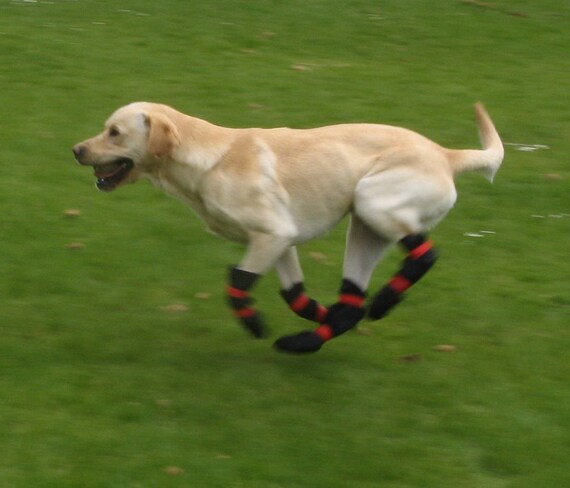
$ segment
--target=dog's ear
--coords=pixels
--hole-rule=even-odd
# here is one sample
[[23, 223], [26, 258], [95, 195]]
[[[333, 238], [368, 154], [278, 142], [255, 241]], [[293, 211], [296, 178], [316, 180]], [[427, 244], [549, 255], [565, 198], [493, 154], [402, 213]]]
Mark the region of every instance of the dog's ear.
[[144, 114], [144, 118], [145, 124], [148, 130], [148, 150], [155, 158], [164, 158], [169, 156], [174, 149], [180, 145], [180, 137], [177, 129], [173, 122], [165, 115], [160, 113], [153, 114]]

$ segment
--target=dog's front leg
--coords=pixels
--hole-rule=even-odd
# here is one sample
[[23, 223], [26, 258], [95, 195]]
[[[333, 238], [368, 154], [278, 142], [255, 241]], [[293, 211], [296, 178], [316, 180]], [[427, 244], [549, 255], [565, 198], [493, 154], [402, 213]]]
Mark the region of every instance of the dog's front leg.
[[256, 338], [262, 338], [266, 336], [266, 327], [260, 315], [252, 305], [253, 300], [248, 292], [254, 285], [261, 275], [246, 271], [237, 267], [231, 267], [229, 275], [229, 281], [226, 290], [230, 306], [233, 310], [234, 315], [238, 318], [243, 326]]
[[352, 216], [348, 233], [342, 279], [338, 301], [329, 308], [326, 313], [317, 320], [320, 325], [314, 330], [304, 331], [300, 333], [281, 337], [275, 343], [275, 347], [281, 351], [295, 353], [305, 353], [316, 352], [328, 341], [342, 334], [355, 327], [365, 314], [364, 302], [369, 281], [375, 265], [390, 244], [379, 237], [357, 217]]
[[284, 336], [278, 339], [274, 345], [279, 351], [294, 353], [309, 353], [318, 351], [327, 341], [344, 333], [353, 328], [365, 315], [364, 303], [366, 296], [365, 291], [348, 279], [343, 279], [341, 285], [338, 301], [329, 308], [316, 329], [301, 332], [297, 334]]
[[290, 245], [294, 235], [293, 232], [281, 231], [277, 233], [268, 233], [254, 232], [250, 234], [247, 253], [242, 262], [230, 269], [229, 282], [226, 290], [229, 303], [235, 315], [243, 326], [256, 338], [264, 338], [267, 334], [267, 328], [260, 314], [253, 306], [253, 299], [250, 295], [250, 291], [262, 275], [272, 268], [277, 260]]
[[305, 292], [303, 274], [295, 247], [290, 247], [279, 259], [275, 266], [282, 286], [281, 295], [295, 314], [305, 319], [319, 323], [323, 321], [327, 313], [327, 308], [308, 296]]

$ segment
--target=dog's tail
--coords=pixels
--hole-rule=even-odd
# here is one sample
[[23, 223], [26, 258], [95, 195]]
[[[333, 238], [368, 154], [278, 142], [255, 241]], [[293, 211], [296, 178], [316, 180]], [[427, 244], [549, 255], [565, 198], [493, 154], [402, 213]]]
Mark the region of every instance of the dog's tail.
[[504, 155], [504, 150], [502, 142], [489, 115], [481, 103], [475, 105], [475, 111], [479, 129], [479, 136], [484, 150], [449, 150], [449, 156], [450, 166], [453, 174], [456, 174], [468, 171], [476, 171], [482, 173], [491, 183], [502, 162]]

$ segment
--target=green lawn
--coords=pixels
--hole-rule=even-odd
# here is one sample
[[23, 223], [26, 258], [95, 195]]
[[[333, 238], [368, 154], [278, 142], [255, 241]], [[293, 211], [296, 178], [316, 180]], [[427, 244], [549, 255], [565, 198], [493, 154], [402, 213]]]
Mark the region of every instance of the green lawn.
[[[569, 5], [556, 1], [355, 0], [275, 1], [0, 0], [0, 435], [0, 487], [439, 488], [559, 488], [570, 486], [570, 324], [569, 244], [570, 216]], [[270, 341], [253, 341], [233, 322], [222, 295], [228, 265], [238, 262], [244, 250], [210, 235], [187, 208], [144, 182], [107, 195], [96, 191], [91, 173], [72, 162], [71, 145], [99, 131], [105, 118], [119, 106], [134, 100], [160, 101], [223, 126], [308, 127], [339, 122], [380, 122], [407, 126], [453, 148], [479, 145], [471, 104], [483, 100], [507, 144], [506, 158], [493, 186], [474, 174], [459, 178], [459, 204], [432, 234], [442, 258], [399, 308], [381, 322], [369, 322], [308, 358], [275, 354]], [[309, 291], [325, 303], [333, 301], [340, 280], [345, 223], [326, 237], [301, 247]], [[282, 303], [273, 273], [260, 282], [255, 295], [272, 328], [272, 338], [306, 328]], [[376, 289], [397, 269], [401, 254], [391, 253], [372, 279]], [[442, 343], [456, 347], [452, 353], [433, 349]]]

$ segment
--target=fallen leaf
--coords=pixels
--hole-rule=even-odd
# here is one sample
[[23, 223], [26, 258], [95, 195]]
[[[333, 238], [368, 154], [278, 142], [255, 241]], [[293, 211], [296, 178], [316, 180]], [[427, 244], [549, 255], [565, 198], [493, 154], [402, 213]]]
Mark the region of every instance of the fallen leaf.
[[548, 174], [543, 174], [543, 177], [548, 180], [555, 181], [564, 179], [563, 178], [563, 176], [559, 174], [555, 173], [546, 173]]
[[169, 475], [173, 476], [177, 476], [181, 475], [184, 471], [182, 468], [175, 466], [167, 466], [163, 468], [163, 472], [164, 472]]
[[325, 254], [321, 252], [312, 251], [308, 253], [310, 257], [314, 260], [318, 262], [325, 262], [329, 259], [328, 258]]
[[72, 242], [67, 244], [66, 244], [65, 248], [69, 250], [80, 250], [84, 248], [85, 246], [83, 243], [79, 242]]
[[212, 294], [208, 292], [199, 292], [194, 295], [194, 297], [198, 299], [207, 300], [211, 298], [212, 296]]
[[173, 304], [172, 304], [160, 307], [161, 310], [165, 312], [178, 313], [185, 312], [188, 310], [188, 306], [184, 304], [180, 303], [175, 303]]

